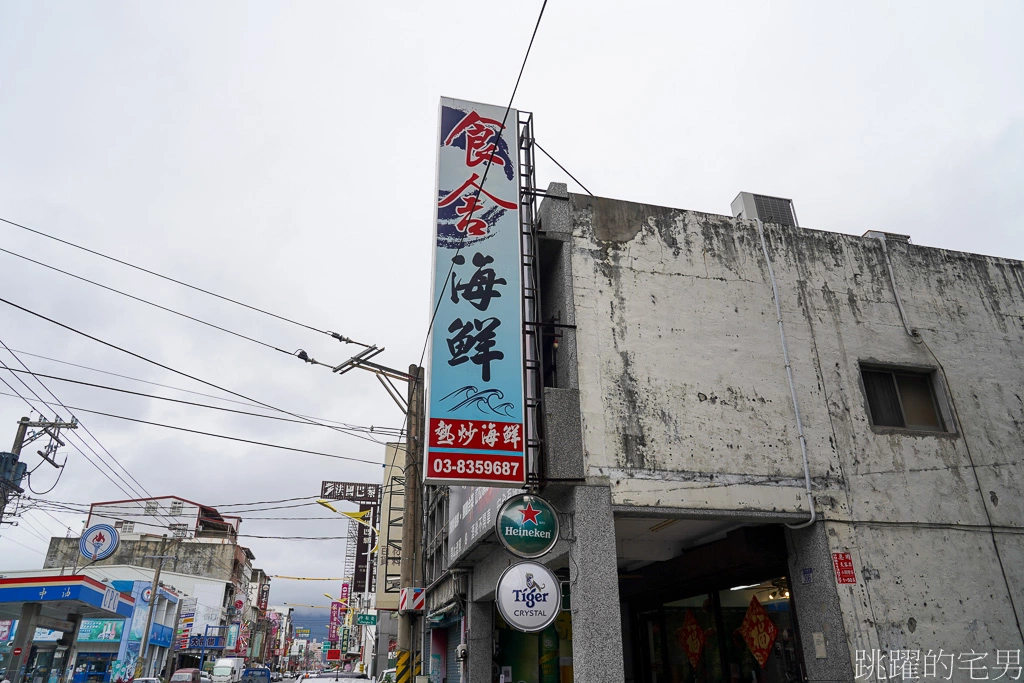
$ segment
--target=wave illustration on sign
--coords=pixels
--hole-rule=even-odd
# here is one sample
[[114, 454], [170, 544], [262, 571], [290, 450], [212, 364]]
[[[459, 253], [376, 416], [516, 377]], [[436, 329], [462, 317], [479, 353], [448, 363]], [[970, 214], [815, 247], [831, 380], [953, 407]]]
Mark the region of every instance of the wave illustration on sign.
[[464, 386], [443, 397], [441, 403], [451, 398], [459, 402], [448, 409], [448, 412], [454, 412], [466, 406], [473, 405], [482, 413], [490, 412], [496, 415], [507, 416], [512, 416], [511, 412], [515, 407], [512, 402], [492, 403], [496, 401], [501, 401], [504, 397], [504, 393], [499, 389], [494, 388], [481, 390], [473, 386]]

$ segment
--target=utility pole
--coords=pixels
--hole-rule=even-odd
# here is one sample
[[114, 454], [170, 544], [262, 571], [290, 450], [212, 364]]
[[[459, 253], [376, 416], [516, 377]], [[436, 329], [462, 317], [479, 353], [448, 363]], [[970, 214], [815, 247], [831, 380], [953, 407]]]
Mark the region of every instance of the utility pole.
[[[29, 417], [22, 417], [19, 421], [11, 453], [0, 453], [0, 522], [2, 522], [7, 504], [16, 496], [23, 493], [20, 483], [24, 475], [26, 467], [18, 461], [24, 446], [45, 435], [50, 437], [50, 444], [43, 450], [37, 453], [52, 466], [59, 469], [61, 466], [51, 456], [58, 446], [65, 446], [59, 437], [59, 429], [75, 429], [78, 425], [77, 421], [65, 422], [60, 420], [50, 421], [45, 420], [31, 421]], [[28, 427], [38, 428], [39, 432], [28, 435]]]
[[162, 571], [163, 561], [166, 559], [174, 559], [175, 555], [154, 555], [152, 556], [144, 556], [144, 559], [152, 559], [159, 562], [155, 562], [156, 566], [152, 583], [151, 592], [145, 630], [143, 634], [140, 652], [144, 662], [142, 672], [144, 677], [147, 675], [151, 662], [151, 656], [149, 650], [149, 639], [156, 604], [158, 600], [159, 586], [160, 575]]
[[[420, 560], [421, 507], [420, 503], [422, 448], [423, 423], [425, 418], [423, 386], [423, 369], [415, 365], [410, 365], [409, 374], [413, 378], [409, 385], [406, 441], [405, 486], [401, 566], [401, 588], [418, 587], [421, 579]], [[399, 615], [397, 642], [397, 660], [396, 683], [411, 683], [413, 675], [416, 614], [407, 611]]]

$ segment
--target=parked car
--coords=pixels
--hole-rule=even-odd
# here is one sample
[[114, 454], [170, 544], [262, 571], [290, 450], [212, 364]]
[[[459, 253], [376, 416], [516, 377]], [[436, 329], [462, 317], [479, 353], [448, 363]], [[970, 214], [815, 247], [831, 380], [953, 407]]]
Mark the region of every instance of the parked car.
[[393, 668], [382, 671], [378, 679], [377, 683], [395, 683], [396, 679], [396, 675], [397, 669]]
[[202, 683], [203, 672], [196, 668], [182, 668], [175, 671], [170, 678], [170, 683]]

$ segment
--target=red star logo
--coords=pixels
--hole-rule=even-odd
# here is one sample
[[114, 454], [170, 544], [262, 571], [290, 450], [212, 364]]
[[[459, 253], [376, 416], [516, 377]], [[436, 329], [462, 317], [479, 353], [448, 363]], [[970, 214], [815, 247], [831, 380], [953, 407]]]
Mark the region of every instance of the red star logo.
[[532, 509], [532, 503], [528, 503], [527, 508], [520, 510], [520, 511], [523, 516], [521, 523], [524, 524], [531, 521], [534, 525], [537, 525], [537, 516], [543, 511]]

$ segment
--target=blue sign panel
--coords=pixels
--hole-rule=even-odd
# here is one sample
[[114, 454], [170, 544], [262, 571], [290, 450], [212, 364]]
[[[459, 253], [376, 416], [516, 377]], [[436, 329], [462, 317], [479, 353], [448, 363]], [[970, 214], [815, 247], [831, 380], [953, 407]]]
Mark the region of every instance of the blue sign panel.
[[525, 460], [522, 320], [522, 271], [517, 140], [518, 111], [443, 98], [441, 102], [437, 178], [433, 301], [437, 306], [431, 333], [427, 401], [429, 415], [424, 477], [428, 484], [482, 484], [519, 487], [526, 481]]

